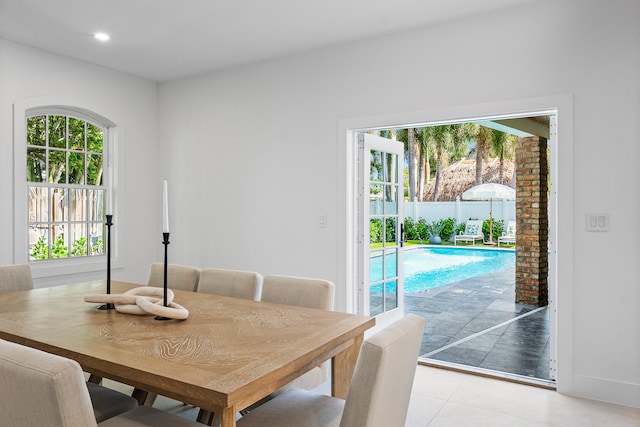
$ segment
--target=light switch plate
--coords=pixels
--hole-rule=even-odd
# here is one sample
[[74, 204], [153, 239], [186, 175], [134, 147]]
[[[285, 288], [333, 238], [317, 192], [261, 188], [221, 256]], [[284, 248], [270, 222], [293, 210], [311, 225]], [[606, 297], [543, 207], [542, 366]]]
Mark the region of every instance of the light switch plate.
[[609, 225], [610, 221], [609, 218], [609, 214], [602, 214], [600, 213], [596, 214], [592, 213], [586, 215], [586, 227], [587, 231], [594, 232], [604, 232], [609, 231]]

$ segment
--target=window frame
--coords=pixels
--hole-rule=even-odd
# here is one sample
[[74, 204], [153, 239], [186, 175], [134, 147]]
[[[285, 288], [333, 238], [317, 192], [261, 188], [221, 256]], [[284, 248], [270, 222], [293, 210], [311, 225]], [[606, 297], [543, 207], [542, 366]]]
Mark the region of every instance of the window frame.
[[[27, 144], [26, 126], [27, 118], [36, 115], [61, 115], [74, 117], [87, 121], [104, 129], [103, 152], [103, 170], [111, 169], [112, 176], [106, 174], [103, 179], [104, 188], [114, 199], [112, 203], [114, 218], [117, 218], [116, 212], [118, 207], [116, 191], [117, 176], [116, 159], [118, 133], [122, 130], [103, 114], [99, 113], [100, 109], [81, 100], [67, 97], [40, 97], [14, 102], [14, 217], [14, 263], [30, 264], [34, 279], [73, 274], [103, 271], [106, 266], [105, 255], [73, 257], [39, 260], [29, 260], [29, 202], [28, 191], [29, 183], [26, 176]], [[118, 266], [118, 249], [117, 228], [112, 226], [111, 237], [112, 265]]]

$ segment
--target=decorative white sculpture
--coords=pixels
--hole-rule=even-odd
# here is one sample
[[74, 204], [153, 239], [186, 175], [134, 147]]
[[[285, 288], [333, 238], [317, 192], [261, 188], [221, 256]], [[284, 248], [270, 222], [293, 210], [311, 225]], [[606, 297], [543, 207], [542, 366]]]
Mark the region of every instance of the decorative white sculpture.
[[167, 289], [167, 307], [163, 304], [164, 289], [150, 286], [143, 286], [128, 290], [122, 294], [91, 294], [84, 297], [84, 302], [97, 303], [110, 303], [115, 304], [115, 308], [118, 312], [137, 315], [154, 315], [174, 319], [183, 320], [188, 318], [189, 314], [188, 310], [177, 303], [173, 302], [174, 294], [173, 290]]

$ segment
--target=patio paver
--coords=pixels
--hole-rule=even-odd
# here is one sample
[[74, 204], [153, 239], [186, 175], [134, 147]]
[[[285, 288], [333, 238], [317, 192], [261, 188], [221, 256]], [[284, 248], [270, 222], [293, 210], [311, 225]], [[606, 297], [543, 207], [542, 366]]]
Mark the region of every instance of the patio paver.
[[515, 303], [515, 268], [510, 268], [419, 292], [405, 294], [405, 312], [420, 315], [427, 321], [421, 349], [421, 358], [460, 364], [549, 381], [549, 326], [548, 307], [542, 308]]

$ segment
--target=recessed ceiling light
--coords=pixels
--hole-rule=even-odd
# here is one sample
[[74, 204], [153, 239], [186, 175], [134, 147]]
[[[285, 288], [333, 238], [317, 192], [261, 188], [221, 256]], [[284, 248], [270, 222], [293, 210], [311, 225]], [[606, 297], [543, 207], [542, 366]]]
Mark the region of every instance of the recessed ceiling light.
[[107, 41], [111, 38], [110, 37], [108, 34], [100, 32], [96, 33], [95, 32], [94, 37], [98, 40], [103, 41]]

